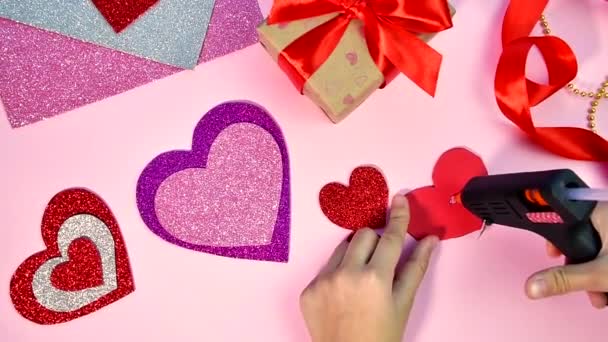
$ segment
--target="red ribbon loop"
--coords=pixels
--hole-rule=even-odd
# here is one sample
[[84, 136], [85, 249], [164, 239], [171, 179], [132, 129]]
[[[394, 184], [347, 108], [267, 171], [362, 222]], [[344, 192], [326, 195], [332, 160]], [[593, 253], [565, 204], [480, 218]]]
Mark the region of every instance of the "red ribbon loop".
[[[495, 78], [495, 94], [498, 106], [505, 116], [526, 133], [534, 141], [547, 150], [570, 159], [593, 161], [608, 161], [608, 141], [588, 130], [574, 127], [536, 127], [533, 122], [530, 110], [567, 85], [577, 74], [577, 62], [574, 53], [566, 42], [556, 37], [535, 37], [529, 36], [547, 4], [549, 0], [511, 0], [504, 18], [502, 32], [503, 51], [498, 62]], [[525, 73], [528, 54], [534, 45], [541, 53], [546, 65], [549, 78], [548, 84], [539, 84], [528, 79]]]
[[365, 36], [370, 54], [385, 78], [385, 84], [389, 82], [400, 72], [404, 74], [429, 94], [434, 97], [442, 56], [415, 35], [419, 34], [439, 32], [453, 27], [447, 0], [410, 1], [406, 0], [275, 0], [267, 24], [273, 24], [309, 18], [331, 13], [337, 13], [336, 17], [304, 34], [289, 45], [280, 53], [279, 64], [299, 90], [303, 91], [304, 84], [329, 57], [339, 42], [351, 20], [358, 19], [364, 23]]

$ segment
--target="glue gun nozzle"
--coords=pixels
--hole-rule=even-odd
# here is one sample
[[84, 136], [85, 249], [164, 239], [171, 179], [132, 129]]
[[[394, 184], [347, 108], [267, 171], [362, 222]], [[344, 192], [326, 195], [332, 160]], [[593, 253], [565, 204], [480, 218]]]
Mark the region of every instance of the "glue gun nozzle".
[[453, 205], [454, 204], [462, 204], [461, 195], [462, 194], [458, 193], [450, 197], [449, 203]]
[[482, 226], [479, 234], [477, 238], [479, 240], [482, 236], [486, 230], [488, 226], [487, 222], [485, 221], [487, 220], [483, 220], [482, 222]]

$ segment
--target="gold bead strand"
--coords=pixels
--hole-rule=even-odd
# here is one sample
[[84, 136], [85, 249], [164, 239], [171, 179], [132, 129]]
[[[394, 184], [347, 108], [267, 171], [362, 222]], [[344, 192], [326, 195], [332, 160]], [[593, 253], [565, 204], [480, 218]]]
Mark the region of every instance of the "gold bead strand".
[[[589, 107], [587, 117], [587, 127], [593, 132], [597, 134], [597, 114], [599, 103], [603, 100], [608, 99], [608, 76], [605, 81], [600, 86], [596, 92], [589, 90], [584, 90], [580, 88], [574, 83], [570, 83], [566, 86], [566, 90], [577, 96], [584, 98], [591, 98], [592, 100]], [[541, 15], [540, 20], [540, 24], [543, 33], [546, 37], [551, 34], [551, 29], [545, 15]]]
[[589, 115], [587, 116], [588, 122], [588, 127], [595, 133], [597, 133], [597, 126], [596, 122], [597, 114], [597, 109], [602, 98], [602, 97], [607, 98], [605, 94], [608, 94], [608, 82], [603, 82], [599, 89], [598, 88], [597, 92], [593, 101], [591, 101], [591, 105], [588, 111]]
[[[571, 91], [571, 92], [584, 98], [594, 98], [596, 95], [593, 91], [589, 90], [585, 90], [581, 89], [578, 87], [573, 83], [569, 83], [567, 86], [567, 90]], [[550, 26], [547, 20], [545, 15], [541, 15], [540, 20], [540, 24], [542, 28], [543, 34], [547, 36], [551, 34], [552, 30], [551, 32]]]
[[595, 133], [597, 132], [596, 124], [597, 114], [597, 109], [599, 102], [595, 100], [591, 102], [591, 105], [588, 111], [589, 115], [587, 116], [588, 124], [588, 128]]
[[551, 29], [550, 29], [548, 21], [547, 22], [546, 17], [545, 15], [541, 15], [540, 20], [541, 26], [544, 34], [547, 35], [551, 34]]

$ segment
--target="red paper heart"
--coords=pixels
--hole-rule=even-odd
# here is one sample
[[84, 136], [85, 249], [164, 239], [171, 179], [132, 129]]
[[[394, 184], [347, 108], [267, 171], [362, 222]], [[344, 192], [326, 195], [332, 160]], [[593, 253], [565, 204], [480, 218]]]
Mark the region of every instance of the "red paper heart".
[[319, 195], [319, 199], [322, 211], [332, 222], [341, 227], [354, 230], [367, 227], [372, 228], [382, 228], [386, 223], [386, 214], [388, 198], [388, 187], [383, 175], [377, 168], [364, 166], [356, 168], [350, 175], [349, 187], [338, 183], [331, 183], [324, 186], [321, 190]]
[[[69, 321], [100, 309], [120, 299], [134, 291], [134, 286], [126, 248], [116, 220], [107, 205], [96, 195], [86, 189], [67, 189], [52, 197], [44, 213], [41, 228], [43, 240], [47, 249], [33, 255], [24, 261], [16, 270], [11, 280], [10, 293], [13, 304], [20, 314], [31, 321], [42, 324], [55, 324]], [[99, 282], [98, 268], [101, 267], [103, 281]], [[78, 254], [85, 252], [86, 256]], [[96, 250], [91, 251], [89, 246]]]
[[86, 238], [80, 238], [75, 240], [70, 244], [68, 252], [69, 261], [61, 264], [57, 265], [51, 274], [51, 284], [57, 288], [66, 291], [77, 291], [102, 285], [103, 279], [101, 257], [94, 243], [90, 240]]
[[92, 0], [93, 3], [104, 17], [106, 20], [113, 28], [116, 33], [120, 32], [128, 26], [160, 0]]
[[439, 159], [434, 168], [432, 177], [434, 185], [416, 189], [406, 195], [409, 201], [410, 211], [410, 223], [408, 229], [408, 233], [418, 240], [430, 235], [434, 235], [443, 240], [466, 235], [481, 228], [482, 221], [460, 204], [450, 204], [450, 198], [461, 191], [471, 178], [488, 174], [484, 163], [478, 156], [463, 148], [455, 148], [445, 152]]

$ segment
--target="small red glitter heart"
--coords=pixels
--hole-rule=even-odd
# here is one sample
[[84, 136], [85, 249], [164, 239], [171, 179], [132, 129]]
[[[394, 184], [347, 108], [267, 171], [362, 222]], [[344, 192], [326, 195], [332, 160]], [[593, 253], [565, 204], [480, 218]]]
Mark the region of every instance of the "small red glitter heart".
[[324, 186], [321, 190], [319, 196], [320, 205], [323, 212], [328, 218], [332, 222], [341, 227], [354, 230], [367, 227], [372, 228], [382, 228], [386, 223], [386, 215], [388, 200], [388, 187], [384, 177], [380, 171], [373, 167], [363, 166], [355, 169], [351, 174], [348, 186], [337, 183], [331, 183]]
[[443, 240], [463, 236], [480, 229], [482, 225], [482, 221], [466, 209], [462, 204], [450, 203], [450, 198], [461, 191], [468, 181], [473, 177], [487, 175], [487, 170], [482, 160], [476, 155], [464, 148], [455, 148], [444, 152], [435, 165], [432, 176], [434, 185], [416, 189], [406, 195], [409, 201], [410, 211], [410, 221], [408, 229], [408, 233], [418, 240], [433, 234]]
[[51, 274], [51, 284], [58, 289], [66, 291], [78, 291], [103, 285], [103, 278], [101, 261], [101, 257], [97, 249], [92, 241], [86, 238], [80, 238], [73, 241], [70, 245], [68, 251], [69, 261], [61, 264], [57, 265]]
[[116, 220], [107, 205], [95, 194], [85, 189], [67, 189], [55, 195], [48, 204], [43, 216], [41, 230], [46, 249], [27, 258], [15, 271], [10, 284], [10, 294], [14, 307], [23, 317], [40, 324], [55, 324], [69, 321], [96, 311], [124, 297], [134, 291], [134, 285], [126, 248]]
[[160, 0], [92, 0], [93, 3], [106, 20], [112, 27], [117, 34], [122, 31], [144, 13]]

